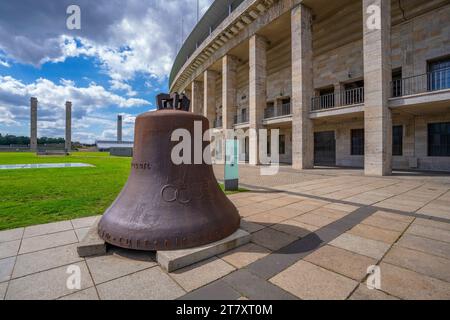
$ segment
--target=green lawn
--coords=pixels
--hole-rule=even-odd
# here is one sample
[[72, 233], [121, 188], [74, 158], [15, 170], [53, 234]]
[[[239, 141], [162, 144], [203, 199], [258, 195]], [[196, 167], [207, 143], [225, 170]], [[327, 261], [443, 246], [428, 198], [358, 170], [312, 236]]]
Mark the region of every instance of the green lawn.
[[79, 152], [67, 157], [38, 157], [32, 153], [7, 153], [0, 153], [0, 164], [20, 164], [78, 162], [92, 164], [96, 167], [74, 168], [0, 170], [0, 230], [89, 216], [102, 214], [116, 197], [127, 180], [131, 163], [131, 158], [110, 157], [108, 153], [85, 153]]

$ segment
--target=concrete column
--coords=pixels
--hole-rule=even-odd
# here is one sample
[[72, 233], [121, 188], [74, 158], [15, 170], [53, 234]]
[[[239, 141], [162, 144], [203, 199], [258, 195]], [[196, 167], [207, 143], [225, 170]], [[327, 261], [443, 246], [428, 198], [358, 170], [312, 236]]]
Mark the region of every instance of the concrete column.
[[37, 151], [37, 112], [38, 102], [37, 98], [33, 97], [30, 100], [30, 150], [33, 151]]
[[363, 34], [365, 101], [364, 115], [365, 121], [365, 174], [379, 176], [390, 175], [392, 172], [392, 119], [391, 112], [388, 106], [388, 101], [390, 90], [390, 83], [392, 74], [391, 65], [391, 46], [390, 42], [391, 28], [391, 3], [387, 0], [363, 0]]
[[234, 117], [236, 114], [237, 107], [236, 106], [237, 82], [237, 59], [234, 57], [229, 55], [225, 55], [222, 60], [222, 101], [223, 123], [223, 129], [232, 129], [234, 124]]
[[65, 105], [66, 117], [65, 139], [65, 148], [67, 152], [70, 152], [71, 150], [71, 128], [72, 108], [72, 103], [69, 101], [67, 101]]
[[204, 73], [204, 80], [203, 84], [204, 92], [203, 96], [204, 98], [203, 107], [204, 105], [203, 115], [209, 120], [210, 128], [214, 128], [214, 121], [216, 117], [216, 87], [217, 73], [207, 69]]
[[264, 115], [264, 110], [266, 103], [266, 74], [267, 56], [266, 58], [267, 43], [266, 39], [258, 35], [253, 35], [249, 41], [249, 123], [250, 127], [249, 146], [249, 164], [254, 165], [260, 164], [258, 142], [258, 130], [262, 128], [262, 122]]
[[292, 106], [293, 112], [292, 131], [292, 153], [293, 167], [297, 169], [302, 169], [313, 168], [314, 162], [314, 150], [313, 123], [309, 117], [309, 113], [311, 105], [311, 99], [313, 95], [312, 30], [311, 31], [312, 18], [310, 9], [302, 5], [297, 5], [291, 12], [292, 55]]
[[118, 115], [117, 120], [117, 140], [118, 142], [122, 142], [122, 129], [123, 117], [122, 115]]
[[192, 101], [192, 112], [196, 114], [203, 114], [203, 83], [198, 81], [193, 81], [191, 85], [191, 91], [192, 97], [191, 95]]

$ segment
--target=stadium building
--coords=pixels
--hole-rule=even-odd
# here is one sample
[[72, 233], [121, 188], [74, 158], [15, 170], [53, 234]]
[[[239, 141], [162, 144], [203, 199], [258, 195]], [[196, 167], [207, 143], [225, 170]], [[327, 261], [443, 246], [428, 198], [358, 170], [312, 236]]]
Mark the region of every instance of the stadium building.
[[[280, 162], [292, 164], [294, 168], [303, 169], [321, 165], [364, 168], [366, 175], [390, 175], [393, 169], [411, 169], [441, 171], [450, 171], [450, 5], [448, 0], [342, 0], [338, 1], [316, 0], [216, 0], [186, 39], [175, 60], [170, 77], [170, 92], [185, 92], [191, 99], [193, 112], [202, 114], [208, 118], [211, 126], [217, 129], [279, 129]], [[241, 144], [242, 159], [255, 166], [259, 163], [257, 139], [246, 138]]]

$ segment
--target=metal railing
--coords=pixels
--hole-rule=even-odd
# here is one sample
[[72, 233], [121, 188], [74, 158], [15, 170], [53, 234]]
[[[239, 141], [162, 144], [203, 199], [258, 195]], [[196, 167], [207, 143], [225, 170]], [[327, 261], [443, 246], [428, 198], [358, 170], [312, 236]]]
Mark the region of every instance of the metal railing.
[[334, 93], [313, 97], [312, 100], [311, 110], [314, 111], [329, 109], [341, 106], [349, 106], [364, 103], [364, 87], [360, 87], [358, 88], [344, 90], [338, 93]]
[[281, 105], [268, 107], [264, 110], [264, 119], [268, 119], [280, 117], [287, 116], [291, 115], [291, 105], [290, 103], [286, 103]]
[[425, 74], [408, 77], [401, 79], [395, 80], [391, 82], [391, 97], [398, 97], [411, 95], [442, 90], [450, 88], [450, 68], [437, 71], [429, 72]]
[[248, 123], [249, 121], [249, 117], [248, 112], [244, 112], [246, 113], [239, 113], [239, 114], [234, 116], [234, 123], [235, 125]]

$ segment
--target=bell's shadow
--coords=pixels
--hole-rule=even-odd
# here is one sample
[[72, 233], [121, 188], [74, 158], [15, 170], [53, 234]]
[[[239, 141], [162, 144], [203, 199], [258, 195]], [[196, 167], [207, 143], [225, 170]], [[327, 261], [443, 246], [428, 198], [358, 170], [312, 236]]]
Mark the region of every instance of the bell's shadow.
[[[318, 236], [315, 232], [289, 224], [277, 223], [278, 229], [271, 228], [274, 230], [285, 234], [292, 237], [296, 237], [297, 239], [287, 244], [279, 249], [272, 251], [281, 254], [299, 254], [303, 253], [310, 252], [319, 248], [325, 241]], [[241, 228], [252, 234], [252, 240], [254, 234], [260, 231], [263, 231], [264, 229], [259, 230], [255, 232], [249, 228], [244, 224], [243, 226], [241, 223]], [[274, 226], [274, 224], [270, 223], [256, 223], [265, 228]], [[250, 250], [243, 252], [252, 252], [256, 253], [260, 251], [250, 249]], [[252, 242], [258, 245], [264, 247], [263, 243], [259, 244], [256, 242]]]

